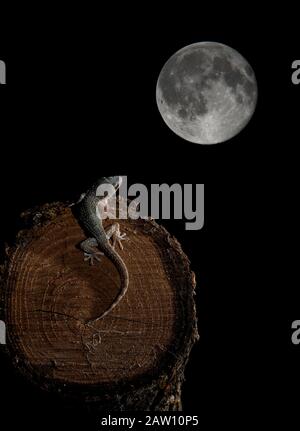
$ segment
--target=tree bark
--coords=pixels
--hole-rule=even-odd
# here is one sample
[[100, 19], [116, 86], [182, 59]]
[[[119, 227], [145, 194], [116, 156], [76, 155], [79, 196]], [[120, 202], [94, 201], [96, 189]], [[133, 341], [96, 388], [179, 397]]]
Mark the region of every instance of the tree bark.
[[177, 241], [162, 227], [152, 220], [119, 220], [121, 231], [126, 233], [128, 240], [123, 242], [124, 249], [118, 251], [128, 267], [130, 279], [128, 291], [120, 303], [104, 318], [90, 327], [85, 322], [98, 316], [111, 304], [120, 287], [119, 276], [113, 264], [105, 257], [93, 266], [84, 261], [82, 252], [77, 245], [86, 237], [69, 207], [62, 203], [54, 203], [22, 213], [22, 217], [25, 228], [18, 234], [15, 245], [7, 248], [7, 257], [1, 268], [1, 290], [3, 318], [7, 326], [7, 351], [15, 365], [25, 376], [41, 388], [78, 399], [100, 410], [181, 410], [181, 387], [184, 377], [184, 369], [192, 347], [198, 337], [194, 299], [195, 279], [188, 260]]

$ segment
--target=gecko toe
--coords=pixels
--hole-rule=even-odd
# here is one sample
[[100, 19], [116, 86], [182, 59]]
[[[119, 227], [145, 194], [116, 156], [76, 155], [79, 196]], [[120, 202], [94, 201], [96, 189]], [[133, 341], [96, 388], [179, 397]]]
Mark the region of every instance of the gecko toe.
[[94, 265], [94, 260], [97, 260], [99, 263], [101, 260], [99, 255], [103, 255], [105, 254], [99, 251], [100, 252], [95, 252], [87, 253], [89, 252], [84, 252], [84, 261], [89, 261], [90, 265]]

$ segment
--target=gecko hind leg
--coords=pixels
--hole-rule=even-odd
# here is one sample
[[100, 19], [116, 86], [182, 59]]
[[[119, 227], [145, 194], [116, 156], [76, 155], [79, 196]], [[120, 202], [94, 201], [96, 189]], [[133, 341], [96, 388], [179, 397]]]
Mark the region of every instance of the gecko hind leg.
[[94, 249], [98, 244], [96, 239], [91, 237], [85, 240], [80, 243], [80, 248], [83, 250], [84, 254], [84, 259], [85, 261], [89, 261], [92, 266], [94, 264], [94, 260], [96, 260], [100, 263], [100, 255], [104, 255], [104, 253], [97, 251]]
[[121, 241], [129, 239], [124, 237], [126, 237], [126, 233], [121, 234], [120, 227], [119, 223], [115, 223], [111, 225], [106, 232], [106, 235], [108, 240], [112, 239], [112, 246], [114, 249], [117, 243], [122, 250], [123, 250], [123, 246], [121, 242]]

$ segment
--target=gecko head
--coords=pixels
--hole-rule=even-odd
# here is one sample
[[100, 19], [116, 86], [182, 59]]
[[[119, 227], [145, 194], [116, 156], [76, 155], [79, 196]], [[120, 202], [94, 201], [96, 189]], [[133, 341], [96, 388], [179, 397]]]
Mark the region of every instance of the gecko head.
[[119, 188], [122, 182], [122, 177], [120, 176], [112, 176], [110, 177], [101, 177], [95, 184], [93, 188], [95, 193], [100, 199], [100, 200], [107, 199], [114, 195]]
[[114, 187], [115, 190], [118, 190], [122, 183], [122, 177], [120, 176], [112, 176], [108, 177], [103, 177], [103, 183], [110, 184]]

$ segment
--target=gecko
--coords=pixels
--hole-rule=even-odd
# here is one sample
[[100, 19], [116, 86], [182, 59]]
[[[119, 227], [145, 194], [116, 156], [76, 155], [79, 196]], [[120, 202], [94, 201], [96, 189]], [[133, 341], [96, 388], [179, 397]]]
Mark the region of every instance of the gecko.
[[[101, 212], [98, 206], [104, 207], [108, 204], [108, 200], [117, 192], [122, 182], [122, 176], [114, 176], [110, 177], [102, 177], [92, 185], [86, 193], [83, 193], [78, 201], [74, 206], [75, 215], [79, 223], [90, 237], [80, 243], [80, 247], [84, 253], [84, 259], [93, 265], [94, 260], [100, 261], [99, 255], [105, 255], [115, 266], [120, 276], [121, 284], [120, 289], [116, 297], [108, 308], [98, 317], [87, 322], [87, 324], [98, 321], [108, 315], [120, 302], [126, 293], [129, 283], [129, 274], [125, 263], [115, 249], [116, 242], [123, 249], [121, 241], [125, 239], [125, 234], [121, 234], [118, 223], [113, 224], [106, 233], [102, 223]], [[105, 197], [97, 196], [97, 189], [103, 185], [112, 185], [111, 192], [105, 192]], [[109, 242], [113, 238], [113, 245]], [[94, 249], [98, 246], [98, 252]]]

